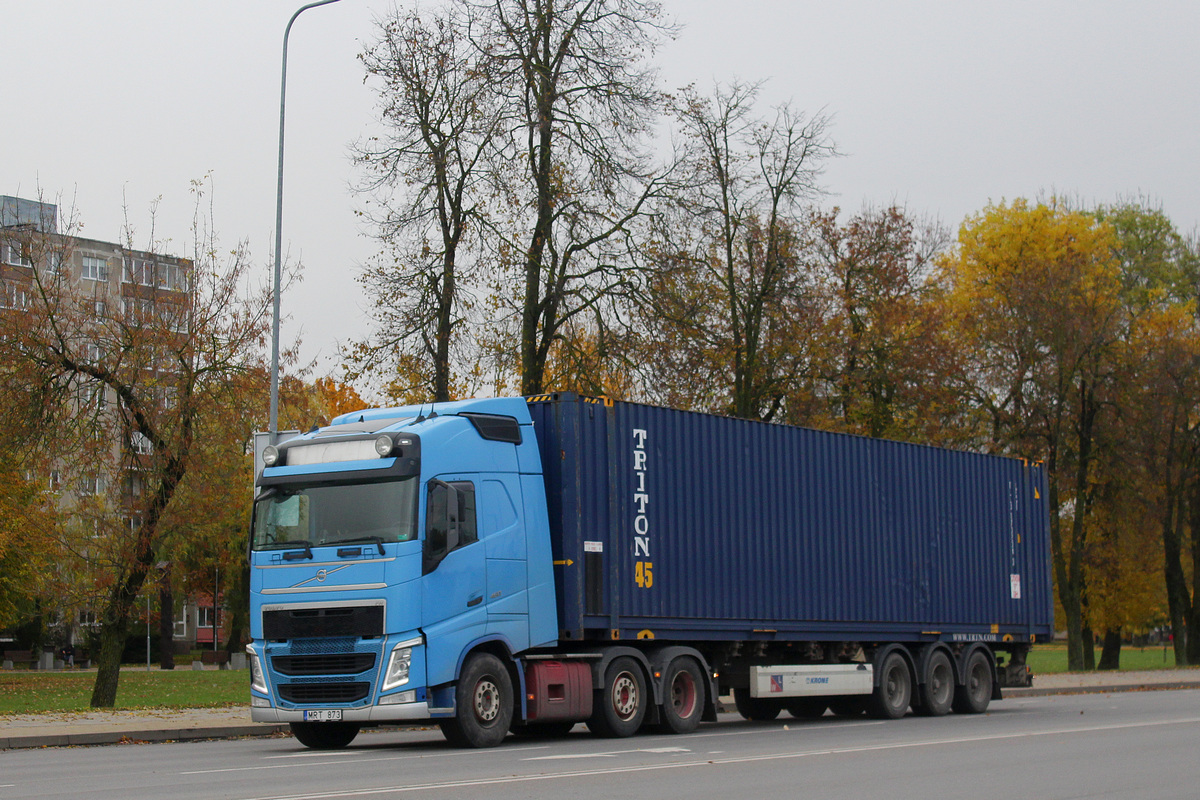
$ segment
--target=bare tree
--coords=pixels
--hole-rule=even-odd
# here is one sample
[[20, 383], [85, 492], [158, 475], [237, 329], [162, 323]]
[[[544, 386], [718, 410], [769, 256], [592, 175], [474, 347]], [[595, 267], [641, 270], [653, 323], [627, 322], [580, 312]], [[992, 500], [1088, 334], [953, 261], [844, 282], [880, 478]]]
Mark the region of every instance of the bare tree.
[[9, 279], [23, 295], [0, 316], [0, 350], [7, 374], [0, 392], [0, 415], [31, 445], [39, 445], [80, 480], [66, 490], [75, 496], [74, 509], [93, 520], [77, 554], [98, 568], [103, 598], [98, 616], [99, 633], [98, 672], [90, 704], [110, 708], [116, 697], [121, 655], [139, 593], [155, 568], [173, 499], [194, 461], [198, 431], [205, 420], [238, 409], [241, 383], [233, 378], [255, 368], [262, 370], [262, 348], [269, 317], [269, 294], [261, 287], [246, 287], [249, 258], [244, 246], [222, 256], [217, 240], [198, 213], [193, 258], [181, 259], [107, 245], [108, 258], [81, 252], [101, 253], [103, 243], [37, 230], [8, 233], [27, 256], [27, 264]]
[[367, 206], [385, 251], [376, 265], [365, 272], [361, 280], [375, 300], [376, 334], [351, 351], [360, 373], [387, 369], [403, 389], [425, 388], [438, 401], [451, 400], [453, 348], [470, 302], [473, 273], [481, 263], [486, 206], [493, 196], [490, 173], [502, 122], [495, 89], [496, 64], [470, 43], [465, 19], [452, 10], [424, 16], [419, 12], [397, 12], [379, 23], [379, 40], [361, 56], [369, 75], [380, 80], [381, 116], [385, 131], [359, 145], [357, 158], [368, 174], [360, 190], [368, 195]]
[[[821, 194], [817, 182], [825, 160], [837, 152], [828, 137], [828, 118], [820, 114], [810, 117], [784, 103], [770, 120], [757, 116], [754, 105], [760, 88], [755, 84], [735, 83], [716, 87], [711, 97], [702, 96], [691, 87], [682, 90], [671, 108], [679, 124], [687, 169], [685, 185], [672, 198], [672, 216], [659, 229], [658, 264], [650, 325], [672, 327], [667, 336], [687, 349], [687, 342], [705, 342], [703, 351], [681, 366], [688, 371], [709, 360], [706, 381], [715, 394], [705, 406], [746, 418], [771, 419], [778, 413], [797, 372], [809, 359], [803, 352], [806, 326], [811, 328], [813, 305], [803, 262], [810, 235], [799, 212], [803, 203]], [[674, 360], [676, 353], [660, 353]]]
[[672, 27], [663, 20], [659, 3], [646, 0], [477, 0], [469, 4], [472, 40], [496, 63], [500, 80], [496, 83], [513, 138], [496, 163], [507, 218], [501, 252], [514, 272], [513, 291], [500, 296], [519, 320], [521, 391], [529, 395], [545, 389], [546, 366], [554, 343], [575, 316], [593, 314], [603, 298], [626, 287], [637, 267], [631, 255], [633, 230], [649, 201], [663, 192], [667, 170], [655, 170], [645, 143], [661, 107], [653, 70], [646, 61]]

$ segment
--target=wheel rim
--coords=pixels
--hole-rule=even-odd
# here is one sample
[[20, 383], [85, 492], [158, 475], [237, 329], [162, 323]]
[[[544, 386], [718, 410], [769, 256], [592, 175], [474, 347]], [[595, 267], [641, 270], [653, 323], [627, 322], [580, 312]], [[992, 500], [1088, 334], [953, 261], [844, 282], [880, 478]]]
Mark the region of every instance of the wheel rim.
[[628, 721], [635, 716], [639, 706], [638, 687], [636, 682], [631, 674], [623, 671], [614, 681], [612, 691], [612, 707], [617, 717], [624, 721]]
[[889, 706], [894, 709], [899, 709], [909, 704], [908, 688], [906, 669], [902, 662], [894, 662], [886, 672], [885, 677], [885, 698]]
[[985, 698], [985, 693], [988, 693], [990, 689], [990, 673], [986, 664], [980, 659], [976, 659], [970, 672], [969, 679], [969, 690], [972, 697], [979, 701]]
[[474, 695], [474, 712], [477, 719], [484, 723], [493, 723], [500, 712], [499, 695], [499, 690], [496, 684], [489, 678], [483, 678], [476, 685]]
[[671, 688], [673, 708], [678, 716], [684, 719], [688, 718], [694, 713], [696, 702], [696, 686], [692, 675], [684, 669], [675, 675]]
[[952, 689], [952, 675], [949, 663], [941, 659], [931, 670], [928, 682], [929, 695], [936, 705], [941, 705], [950, 701]]

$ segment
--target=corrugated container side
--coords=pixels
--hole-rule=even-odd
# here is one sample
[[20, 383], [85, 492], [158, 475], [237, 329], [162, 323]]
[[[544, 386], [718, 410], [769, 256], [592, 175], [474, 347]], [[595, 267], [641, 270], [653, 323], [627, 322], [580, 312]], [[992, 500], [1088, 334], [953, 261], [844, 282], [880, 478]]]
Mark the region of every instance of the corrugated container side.
[[661, 638], [910, 638], [931, 633], [1027, 637], [1052, 633], [1044, 472], [1017, 460], [619, 402], [556, 395], [530, 403], [545, 472], [559, 592], [560, 624], [570, 638], [651, 635]]

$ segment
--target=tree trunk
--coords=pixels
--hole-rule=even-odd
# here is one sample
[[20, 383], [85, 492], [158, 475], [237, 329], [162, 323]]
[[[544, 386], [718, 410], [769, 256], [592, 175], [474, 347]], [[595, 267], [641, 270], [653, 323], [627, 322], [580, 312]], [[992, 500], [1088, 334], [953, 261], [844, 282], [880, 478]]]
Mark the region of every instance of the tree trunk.
[[1094, 632], [1087, 623], [1082, 627], [1081, 636], [1081, 640], [1082, 646], [1081, 651], [1083, 659], [1082, 671], [1093, 671], [1096, 669], [1095, 650], [1095, 644], [1096, 638]]
[[248, 639], [250, 564], [244, 564], [241, 570], [233, 573], [227, 582], [225, 595], [228, 626], [228, 636], [225, 649], [230, 653], [243, 652], [245, 643]]
[[175, 669], [173, 640], [174, 626], [174, 602], [171, 581], [170, 566], [164, 569], [159, 599], [160, 607], [160, 626], [159, 630], [160, 648], [160, 665], [162, 670], [171, 670]]
[[1097, 670], [1120, 670], [1120, 653], [1122, 641], [1120, 628], [1108, 628], [1105, 633], [1101, 658]]
[[90, 702], [91, 708], [110, 708], [114, 706], [118, 688], [120, 664], [128, 631], [128, 609], [123, 613], [109, 613], [105, 615], [99, 631], [99, 651], [96, 656], [98, 671]]

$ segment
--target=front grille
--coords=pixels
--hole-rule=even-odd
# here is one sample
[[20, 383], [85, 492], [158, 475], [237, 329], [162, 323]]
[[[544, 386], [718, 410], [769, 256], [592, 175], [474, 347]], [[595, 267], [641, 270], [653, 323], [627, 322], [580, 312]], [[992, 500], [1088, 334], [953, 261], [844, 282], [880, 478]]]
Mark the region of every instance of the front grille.
[[371, 605], [370, 606], [317, 608], [299, 608], [267, 610], [263, 612], [264, 639], [275, 640], [326, 637], [374, 637], [383, 635], [384, 619], [384, 605]]
[[374, 653], [329, 653], [313, 655], [293, 655], [273, 656], [270, 661], [274, 669], [284, 675], [353, 675], [361, 673], [374, 667], [376, 657]]
[[278, 686], [279, 695], [284, 701], [300, 704], [325, 703], [351, 703], [364, 699], [370, 692], [370, 682], [350, 682], [346, 683], [304, 683], [282, 684]]

